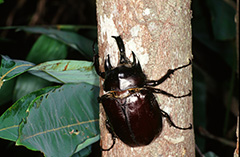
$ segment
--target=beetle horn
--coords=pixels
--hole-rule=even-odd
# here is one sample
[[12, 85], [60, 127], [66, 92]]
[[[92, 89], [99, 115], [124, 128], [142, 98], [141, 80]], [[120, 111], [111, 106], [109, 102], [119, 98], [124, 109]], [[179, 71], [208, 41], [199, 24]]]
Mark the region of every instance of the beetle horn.
[[132, 67], [136, 67], [141, 69], [141, 66], [138, 59], [133, 51], [132, 52], [133, 58]]
[[126, 57], [124, 44], [123, 41], [120, 36], [111, 36], [116, 40], [120, 53], [120, 62], [119, 60], [120, 64], [126, 64], [130, 63], [130, 60]]
[[105, 71], [111, 70], [112, 68], [112, 66], [110, 62], [109, 53], [107, 56], [107, 59], [105, 59], [105, 66], [104, 64]]
[[[132, 66], [135, 66], [136, 64], [136, 56], [134, 52], [132, 50], [133, 59]], [[138, 60], [137, 61], [138, 63]]]

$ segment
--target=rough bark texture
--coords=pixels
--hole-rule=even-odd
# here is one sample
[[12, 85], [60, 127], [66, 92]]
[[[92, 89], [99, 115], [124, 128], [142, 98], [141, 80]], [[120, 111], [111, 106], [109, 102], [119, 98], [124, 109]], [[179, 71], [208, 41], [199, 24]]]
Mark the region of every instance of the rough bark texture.
[[[119, 54], [116, 42], [111, 36], [121, 35], [124, 42], [127, 56], [131, 57], [131, 51], [134, 51], [140, 62], [145, 73], [149, 79], [154, 80], [158, 79], [166, 73], [169, 68], [175, 68], [187, 64], [192, 57], [191, 48], [191, 21], [192, 14], [190, 8], [190, 0], [171, 0], [167, 1], [163, 0], [97, 0], [98, 39], [101, 69], [103, 70], [104, 57], [109, 53], [111, 57], [111, 62], [113, 66], [117, 65]], [[165, 119], [163, 119], [163, 130], [159, 137], [148, 146], [131, 148], [123, 144], [118, 138], [113, 149], [107, 152], [102, 152], [102, 156], [145, 156], [182, 156], [191, 157], [195, 156], [195, 147], [194, 134], [193, 130], [179, 130], [169, 126]], [[177, 99], [158, 94], [157, 97], [160, 107], [169, 114], [176, 125], [183, 127], [187, 127], [189, 123], [193, 123], [192, 108], [192, 97], [188, 97]], [[182, 95], [188, 93], [192, 88], [192, 68], [190, 66], [176, 72], [166, 81], [157, 87], [175, 95]], [[100, 117], [101, 139], [101, 144], [104, 149], [110, 147], [112, 143], [111, 136], [106, 129], [105, 124], [105, 113], [100, 103]]]

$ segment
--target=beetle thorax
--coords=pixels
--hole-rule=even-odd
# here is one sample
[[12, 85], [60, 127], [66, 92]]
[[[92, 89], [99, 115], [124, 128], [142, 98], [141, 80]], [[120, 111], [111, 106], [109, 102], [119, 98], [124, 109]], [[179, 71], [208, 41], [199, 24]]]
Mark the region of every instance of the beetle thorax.
[[107, 91], [121, 91], [126, 90], [132, 88], [142, 87], [144, 85], [146, 78], [146, 77], [143, 72], [138, 69], [132, 67], [128, 67], [124, 65], [121, 65], [107, 72], [106, 75], [104, 85], [104, 90]]
[[134, 85], [134, 80], [132, 79], [119, 78], [119, 88], [122, 90], [126, 89], [131, 88], [132, 85]]

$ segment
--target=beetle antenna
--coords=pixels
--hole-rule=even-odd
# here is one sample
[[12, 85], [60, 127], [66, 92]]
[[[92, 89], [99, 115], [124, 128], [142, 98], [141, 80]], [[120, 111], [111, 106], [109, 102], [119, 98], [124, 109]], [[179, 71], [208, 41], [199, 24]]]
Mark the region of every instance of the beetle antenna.
[[123, 41], [120, 36], [111, 36], [116, 40], [120, 53], [120, 64], [126, 64], [130, 63], [130, 60], [126, 57], [124, 44]]

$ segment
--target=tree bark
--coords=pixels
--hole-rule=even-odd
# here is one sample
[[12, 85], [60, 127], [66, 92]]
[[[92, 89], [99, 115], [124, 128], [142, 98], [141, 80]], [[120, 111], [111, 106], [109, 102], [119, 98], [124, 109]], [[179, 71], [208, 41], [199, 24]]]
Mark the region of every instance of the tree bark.
[[[172, 69], [189, 63], [189, 59], [192, 59], [191, 46], [192, 37], [191, 30], [191, 20], [192, 14], [190, 8], [191, 0], [181, 0], [183, 1], [171, 0], [167, 1], [161, 0], [97, 0], [98, 39], [99, 52], [100, 58], [100, 65], [103, 72], [104, 58], [110, 53], [111, 63], [115, 67], [118, 62], [119, 53], [117, 45], [115, 41], [111, 36], [116, 36], [121, 35], [124, 42], [127, 56], [131, 58], [131, 51], [134, 51], [137, 57], [140, 61], [142, 67], [149, 80], [157, 80], [166, 73], [168, 69]], [[194, 134], [193, 130], [180, 130], [169, 126], [165, 118], [163, 118], [163, 129], [159, 137], [147, 146], [131, 148], [117, 139], [114, 148], [109, 151], [103, 151], [101, 156], [145, 156], [182, 156], [191, 157], [195, 156], [195, 147]], [[173, 122], [177, 125], [183, 127], [188, 127], [189, 123], [193, 123], [192, 106], [192, 96], [178, 99], [173, 98], [158, 94], [155, 94], [159, 103], [160, 108], [168, 113], [171, 117]], [[187, 94], [192, 88], [192, 66], [188, 67], [175, 72], [173, 76], [157, 87], [175, 95], [180, 95]], [[105, 111], [100, 103], [100, 116], [101, 146], [108, 149], [112, 143], [112, 139], [105, 126]], [[104, 92], [101, 90], [100, 95]]]

